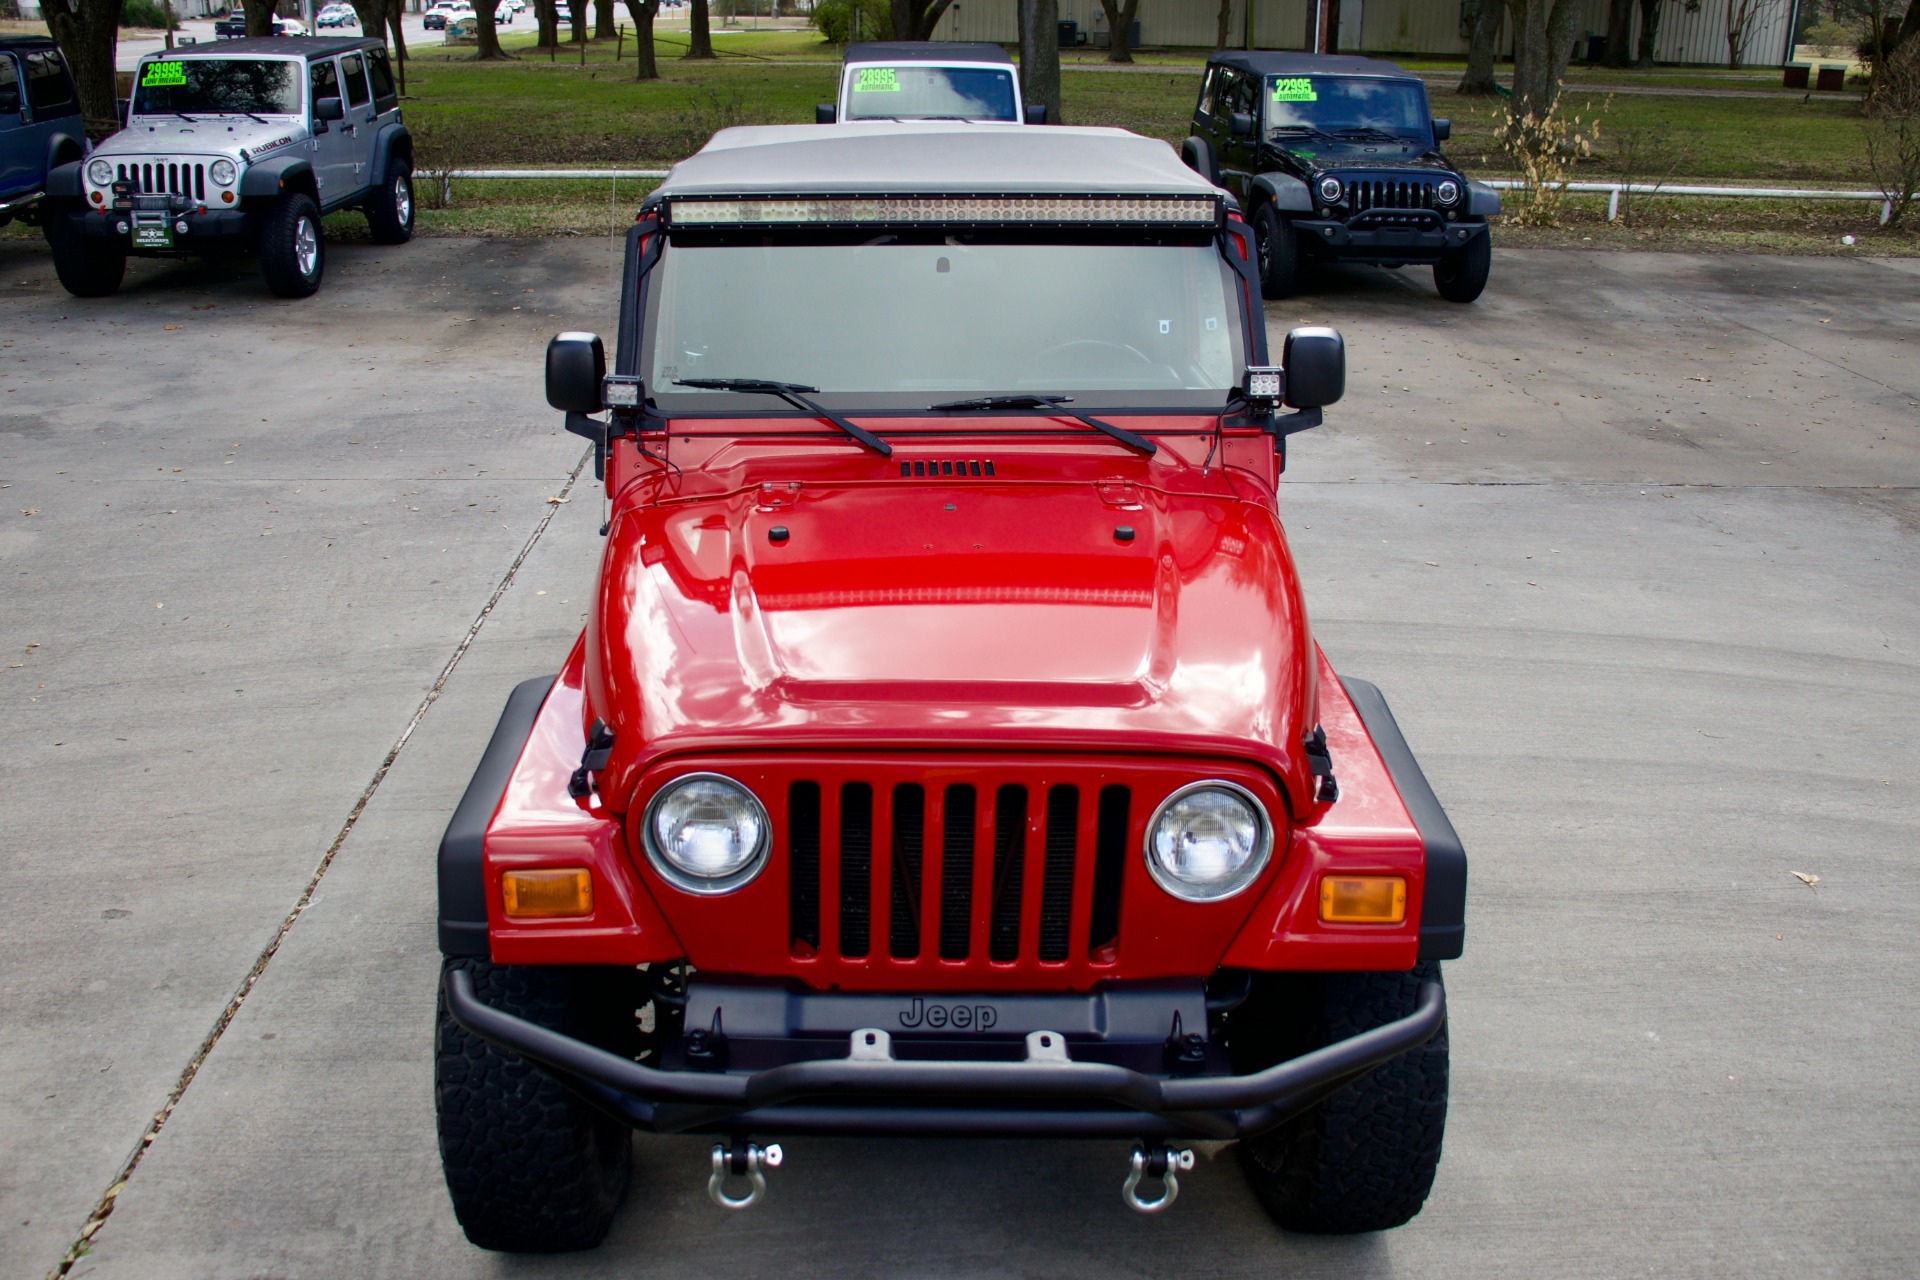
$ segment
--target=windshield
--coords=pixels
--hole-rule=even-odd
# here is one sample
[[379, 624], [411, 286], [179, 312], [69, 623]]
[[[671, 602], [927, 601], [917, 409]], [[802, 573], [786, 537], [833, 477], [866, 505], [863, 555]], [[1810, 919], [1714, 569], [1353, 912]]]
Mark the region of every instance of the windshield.
[[1298, 125], [1337, 136], [1345, 132], [1379, 131], [1416, 140], [1428, 137], [1429, 117], [1424, 85], [1412, 81], [1340, 76], [1310, 76], [1302, 77], [1268, 77], [1265, 98], [1266, 123], [1269, 131]]
[[675, 380], [740, 378], [786, 382], [819, 389], [818, 400], [835, 408], [920, 410], [953, 399], [1020, 393], [1071, 396], [1074, 409], [1218, 407], [1239, 383], [1244, 350], [1234, 277], [1211, 241], [1185, 244], [994, 242], [957, 237], [931, 243], [901, 243], [891, 236], [872, 243], [673, 244], [651, 275], [642, 373], [649, 396], [665, 410], [733, 412], [756, 401], [724, 392], [676, 388]]
[[133, 114], [229, 114], [298, 115], [303, 108], [296, 63], [288, 60], [195, 58], [147, 62], [140, 68], [132, 109]]
[[847, 120], [954, 118], [977, 120], [1016, 121], [1014, 81], [1010, 70], [924, 66], [880, 67], [864, 66], [854, 69], [846, 115]]

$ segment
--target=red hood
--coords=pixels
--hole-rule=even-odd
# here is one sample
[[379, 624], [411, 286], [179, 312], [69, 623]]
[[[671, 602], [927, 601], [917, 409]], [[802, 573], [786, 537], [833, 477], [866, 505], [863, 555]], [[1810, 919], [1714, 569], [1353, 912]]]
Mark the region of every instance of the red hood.
[[1295, 573], [1277, 520], [1261, 505], [1222, 494], [1169, 493], [1131, 482], [916, 481], [807, 485], [771, 496], [760, 489], [628, 509], [615, 519], [587, 640], [588, 710], [617, 734], [601, 794], [611, 809], [623, 809], [642, 770], [666, 754], [743, 748], [849, 746], [1089, 750], [1226, 754], [1266, 763], [1302, 812], [1310, 786], [1300, 737], [1312, 725], [1315, 668]]

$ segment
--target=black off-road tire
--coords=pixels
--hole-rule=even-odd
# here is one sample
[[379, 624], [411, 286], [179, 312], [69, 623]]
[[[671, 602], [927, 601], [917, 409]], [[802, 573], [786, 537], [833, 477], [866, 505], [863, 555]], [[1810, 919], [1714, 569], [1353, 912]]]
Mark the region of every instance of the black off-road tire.
[[[626, 1191], [631, 1169], [631, 1131], [531, 1064], [465, 1031], [448, 1014], [443, 986], [437, 1008], [435, 1084], [438, 1131], [444, 1174], [456, 1216], [469, 1240], [479, 1247], [506, 1252], [549, 1253], [589, 1249], [603, 1240]], [[446, 959], [442, 965], [470, 973], [477, 996], [492, 1007], [619, 1052], [637, 1043], [632, 1014], [643, 998], [635, 971], [495, 965], [475, 959]]]
[[89, 298], [109, 296], [119, 291], [125, 273], [127, 254], [124, 244], [117, 240], [87, 236], [73, 229], [65, 209], [49, 210], [44, 227], [57, 277], [64, 288], [75, 297]]
[[1475, 236], [1461, 249], [1445, 253], [1435, 264], [1433, 270], [1437, 290], [1444, 299], [1458, 303], [1471, 303], [1481, 295], [1488, 281], [1491, 259], [1491, 239], [1489, 234], [1483, 233]]
[[[1281, 1227], [1304, 1234], [1353, 1234], [1400, 1227], [1419, 1213], [1432, 1187], [1443, 1143], [1448, 1091], [1448, 1040], [1445, 1025], [1431, 1041], [1386, 1063], [1282, 1126], [1237, 1144], [1242, 1169], [1256, 1197]], [[1440, 981], [1439, 965], [1427, 961], [1408, 973], [1336, 973], [1320, 975], [1269, 975], [1258, 980], [1252, 997], [1231, 1016], [1229, 1038], [1236, 1071], [1254, 1071], [1411, 1014], [1422, 981]]]
[[262, 275], [270, 291], [281, 298], [303, 298], [313, 295], [320, 287], [325, 267], [325, 245], [318, 205], [306, 194], [295, 193], [280, 197], [261, 214], [258, 249]]
[[412, 169], [410, 162], [396, 161], [382, 188], [368, 196], [364, 209], [373, 241], [385, 245], [403, 245], [413, 237], [415, 202], [411, 181]]
[[1299, 264], [1296, 234], [1291, 222], [1281, 216], [1272, 204], [1262, 204], [1254, 215], [1253, 226], [1263, 293], [1267, 299], [1281, 299], [1293, 296], [1298, 288]]

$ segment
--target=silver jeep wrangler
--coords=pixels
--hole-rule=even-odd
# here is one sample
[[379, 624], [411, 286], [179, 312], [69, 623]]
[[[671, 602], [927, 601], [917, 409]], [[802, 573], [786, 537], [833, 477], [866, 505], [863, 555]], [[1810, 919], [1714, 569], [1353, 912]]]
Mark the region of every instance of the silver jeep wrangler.
[[318, 290], [325, 266], [321, 216], [345, 208], [361, 208], [378, 243], [397, 244], [412, 238], [412, 141], [400, 118], [397, 93], [384, 44], [377, 39], [293, 38], [236, 39], [157, 53], [137, 64], [126, 128], [101, 143], [87, 160], [64, 165], [49, 175], [46, 230], [60, 282], [81, 297], [105, 296], [119, 289], [129, 255], [156, 257], [257, 253], [268, 289], [282, 297], [306, 297]]

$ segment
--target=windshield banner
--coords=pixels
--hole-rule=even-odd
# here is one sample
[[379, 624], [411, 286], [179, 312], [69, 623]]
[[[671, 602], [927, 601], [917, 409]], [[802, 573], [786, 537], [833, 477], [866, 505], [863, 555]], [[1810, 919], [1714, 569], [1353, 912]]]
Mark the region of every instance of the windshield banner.
[[142, 87], [182, 86], [186, 84], [184, 64], [179, 60], [150, 62], [144, 69], [141, 81]]
[[853, 88], [853, 92], [899, 92], [900, 88], [894, 68], [886, 67], [869, 67], [860, 69], [858, 78]]
[[1309, 78], [1279, 78], [1273, 81], [1272, 100], [1276, 102], [1314, 102], [1318, 100], [1316, 93]]

